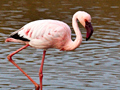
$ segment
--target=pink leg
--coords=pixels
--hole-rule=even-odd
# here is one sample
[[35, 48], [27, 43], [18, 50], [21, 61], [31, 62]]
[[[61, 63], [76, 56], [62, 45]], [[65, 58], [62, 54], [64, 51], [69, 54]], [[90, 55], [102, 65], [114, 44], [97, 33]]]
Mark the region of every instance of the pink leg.
[[12, 60], [12, 56], [15, 55], [15, 54], [29, 46], [29, 44], [26, 45], [12, 53], [7, 56], [8, 60], [21, 71], [35, 86], [37, 88], [34, 90], [39, 90], [39, 86], [29, 75], [25, 72]]
[[42, 84], [43, 72], [43, 68], [44, 62], [46, 51], [44, 49], [43, 54], [42, 61], [41, 62], [41, 66], [39, 72], [40, 85], [40, 90], [42, 90]]

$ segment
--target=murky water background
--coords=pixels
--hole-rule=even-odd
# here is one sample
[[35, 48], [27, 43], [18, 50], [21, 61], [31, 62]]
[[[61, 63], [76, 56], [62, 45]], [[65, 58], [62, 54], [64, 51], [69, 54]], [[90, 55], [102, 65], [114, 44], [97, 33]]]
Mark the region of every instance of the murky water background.
[[[34, 85], [14, 66], [6, 59], [7, 55], [11, 53], [17, 49], [23, 46], [23, 45], [16, 43], [4, 43], [5, 38], [7, 38], [9, 34], [18, 29], [28, 22], [40, 19], [55, 19], [63, 21], [67, 23], [72, 29], [71, 22], [72, 15], [78, 10], [82, 10], [86, 11], [91, 14], [92, 18], [92, 22], [94, 29], [94, 33], [89, 41], [85, 41], [85, 37], [86, 31], [80, 24], [80, 28], [83, 35], [83, 41], [80, 47], [73, 51], [67, 52], [63, 52], [56, 49], [48, 49], [44, 66], [43, 90], [120, 90], [120, 1], [118, 0], [61, 0], [18, 0], [1, 0], [0, 3], [0, 60], [0, 90], [34, 90]], [[14, 61], [34, 79], [39, 84], [39, 78], [38, 73], [42, 56], [42, 50], [37, 50], [33, 48], [28, 47], [28, 48], [20, 52], [13, 57]], [[72, 35], [73, 39], [76, 37], [73, 30]]]

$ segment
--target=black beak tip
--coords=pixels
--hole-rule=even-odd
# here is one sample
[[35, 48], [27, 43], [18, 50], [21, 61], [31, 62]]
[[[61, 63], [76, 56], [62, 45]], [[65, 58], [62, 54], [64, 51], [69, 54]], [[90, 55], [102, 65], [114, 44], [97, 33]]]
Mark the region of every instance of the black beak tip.
[[90, 38], [86, 38], [86, 41], [90, 40], [88, 39]]
[[86, 39], [87, 42], [89, 40], [91, 36], [87, 38]]

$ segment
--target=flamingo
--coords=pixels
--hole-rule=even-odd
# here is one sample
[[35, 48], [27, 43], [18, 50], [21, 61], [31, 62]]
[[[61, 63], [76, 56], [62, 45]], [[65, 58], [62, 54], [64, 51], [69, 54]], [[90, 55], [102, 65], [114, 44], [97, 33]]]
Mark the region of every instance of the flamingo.
[[[43, 67], [46, 51], [49, 48], [54, 48], [59, 49], [63, 51], [70, 51], [75, 49], [80, 46], [80, 45], [82, 41], [82, 36], [78, 26], [77, 19], [85, 28], [87, 32], [86, 35], [86, 41], [91, 37], [93, 32], [93, 28], [91, 22], [91, 17], [87, 12], [83, 11], [77, 11], [73, 16], [72, 20], [72, 24], [74, 31], [76, 35], [76, 38], [73, 42], [71, 39], [71, 31], [69, 26], [65, 23], [61, 21], [48, 19], [42, 20], [37, 20], [29, 23], [25, 25], [20, 29], [12, 33], [5, 41], [6, 42], [16, 42], [25, 44], [25, 46], [24, 46], [12, 53], [7, 56], [7, 59], [23, 73], [35, 86], [36, 89], [34, 90], [42, 90], [42, 85], [43, 71]], [[43, 49], [43, 54], [41, 64], [39, 71], [39, 77], [40, 85], [38, 84], [24, 71], [13, 61], [12, 56], [19, 52], [20, 51], [24, 49], [28, 46], [39, 49]]]

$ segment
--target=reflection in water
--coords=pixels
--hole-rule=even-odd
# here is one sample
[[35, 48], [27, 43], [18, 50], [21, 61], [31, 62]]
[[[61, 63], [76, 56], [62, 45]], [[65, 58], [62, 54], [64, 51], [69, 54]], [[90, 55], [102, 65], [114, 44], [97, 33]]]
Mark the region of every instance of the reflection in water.
[[[120, 74], [119, 76], [120, 70], [120, 34], [119, 29], [120, 23], [119, 18], [120, 8], [120, 4], [118, 0], [114, 1], [111, 0], [107, 1], [100, 1], [102, 0], [92, 1], [86, 0], [86, 2], [79, 0], [74, 1], [70, 0], [60, 1], [62, 0], [47, 0], [41, 1], [37, 0], [35, 1], [31, 0], [27, 1], [22, 0], [18, 2], [13, 0], [1, 0], [0, 7], [0, 38], [1, 36], [0, 43], [1, 49], [0, 54], [1, 58], [0, 63], [0, 89], [3, 90], [25, 90], [23, 89], [29, 90], [33, 90], [34, 86], [27, 78], [6, 59], [6, 56], [14, 51], [24, 45], [13, 43], [4, 43], [4, 39], [12, 32], [20, 28], [25, 24], [31, 21], [41, 19], [55, 19], [60, 20], [65, 22], [72, 28], [71, 24], [71, 20], [72, 16], [76, 11], [81, 10], [86, 11], [91, 14], [92, 18], [92, 24], [94, 27], [94, 33], [91, 39], [87, 43], [85, 40], [85, 36], [86, 32], [82, 26], [80, 25], [83, 36], [83, 40], [82, 44], [79, 48], [74, 51], [70, 52], [63, 52], [56, 49], [49, 49], [47, 52], [44, 69], [43, 89], [48, 90], [85, 90], [92, 89], [90, 90], [102, 89], [106, 90], [111, 89], [115, 89], [119, 90], [120, 86]], [[42, 54], [42, 50], [36, 50], [32, 48], [28, 48], [22, 51], [14, 56], [15, 62], [32, 77], [35, 81], [39, 83], [38, 75], [41, 59]], [[72, 32], [73, 39], [75, 39], [75, 35], [73, 31]]]

